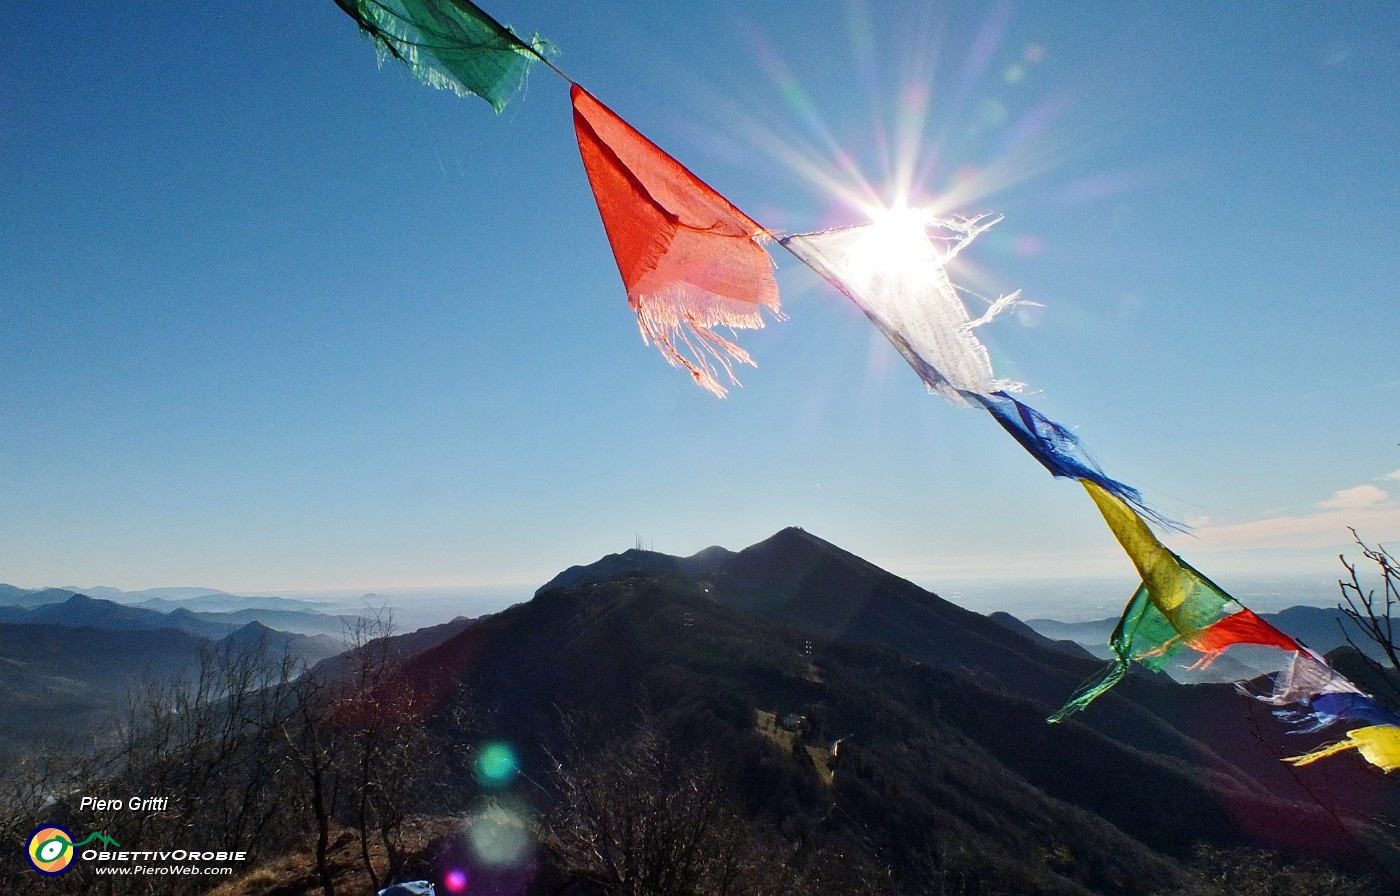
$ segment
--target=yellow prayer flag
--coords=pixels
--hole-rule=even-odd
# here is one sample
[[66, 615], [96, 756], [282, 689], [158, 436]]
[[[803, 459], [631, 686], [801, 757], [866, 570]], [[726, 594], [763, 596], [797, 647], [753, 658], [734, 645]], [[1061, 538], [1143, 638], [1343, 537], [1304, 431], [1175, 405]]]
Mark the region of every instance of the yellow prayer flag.
[[1298, 766], [1302, 766], [1349, 749], [1356, 749], [1367, 762], [1389, 772], [1400, 768], [1400, 727], [1393, 725], [1374, 725], [1349, 731], [1346, 739], [1299, 756], [1287, 757], [1286, 761]]

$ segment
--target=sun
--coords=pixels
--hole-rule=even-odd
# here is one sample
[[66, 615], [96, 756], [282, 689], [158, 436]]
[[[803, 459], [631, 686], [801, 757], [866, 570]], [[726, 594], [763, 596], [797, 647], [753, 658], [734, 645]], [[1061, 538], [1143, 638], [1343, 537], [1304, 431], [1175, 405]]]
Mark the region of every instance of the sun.
[[912, 234], [925, 234], [928, 227], [938, 221], [935, 213], [930, 209], [910, 206], [906, 199], [900, 199], [887, 206], [882, 204], [865, 204], [860, 208], [868, 218], [871, 228], [885, 238], [905, 240]]
[[906, 275], [926, 269], [930, 263], [938, 264], [936, 249], [929, 237], [929, 228], [939, 223], [939, 219], [931, 209], [910, 206], [906, 201], [898, 200], [890, 205], [876, 204], [862, 204], [861, 211], [867, 216], [869, 223], [859, 242], [859, 254], [863, 263], [874, 271], [885, 270]]

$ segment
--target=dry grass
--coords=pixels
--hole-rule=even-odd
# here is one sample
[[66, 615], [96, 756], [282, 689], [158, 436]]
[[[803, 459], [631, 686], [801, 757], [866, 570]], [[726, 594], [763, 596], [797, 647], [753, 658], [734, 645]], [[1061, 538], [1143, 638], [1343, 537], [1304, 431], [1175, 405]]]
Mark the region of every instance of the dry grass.
[[[773, 743], [786, 755], [793, 755], [798, 741], [798, 733], [781, 727], [777, 713], [763, 710], [756, 710], [756, 723], [755, 728], [759, 734]], [[819, 746], [804, 745], [803, 749], [810, 760], [819, 778], [824, 785], [831, 786], [834, 780], [832, 765], [833, 755], [830, 750]]]
[[[314, 850], [308, 845], [300, 845], [298, 849], [276, 857], [209, 892], [206, 896], [320, 896], [322, 889], [315, 865]], [[362, 863], [359, 844], [353, 831], [343, 828], [333, 833], [330, 859], [332, 874], [338, 893], [359, 895], [370, 891], [371, 887]], [[412, 858], [422, 858], [430, 855], [436, 843], [456, 830], [460, 824], [459, 820], [448, 817], [412, 818], [405, 827], [405, 843]], [[382, 849], [372, 848], [371, 855], [379, 872], [383, 873], [385, 865]]]
[[783, 729], [778, 723], [777, 713], [763, 710], [756, 710], [756, 729], [761, 735], [774, 743], [786, 754], [791, 754], [797, 737], [793, 732]]

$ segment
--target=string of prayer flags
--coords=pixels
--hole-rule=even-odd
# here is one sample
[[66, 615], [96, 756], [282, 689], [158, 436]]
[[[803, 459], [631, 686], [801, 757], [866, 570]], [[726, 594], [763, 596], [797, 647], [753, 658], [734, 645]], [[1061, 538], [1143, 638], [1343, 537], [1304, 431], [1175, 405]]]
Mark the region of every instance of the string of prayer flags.
[[872, 223], [786, 237], [779, 242], [852, 301], [896, 348], [930, 390], [961, 406], [967, 403], [964, 393], [981, 394], [1019, 388], [1019, 384], [994, 377], [987, 350], [973, 331], [1019, 301], [1019, 292], [996, 300], [978, 319], [972, 319], [945, 266], [981, 233], [1001, 219], [939, 219], [911, 210], [892, 212]]
[[714, 332], [715, 328], [762, 328], [761, 308], [780, 318], [779, 299], [771, 260], [762, 245], [768, 232], [575, 83], [572, 88], [575, 129], [580, 152], [616, 262], [644, 339], [656, 345], [669, 363], [687, 370], [698, 384], [721, 397], [727, 392], [717, 379], [716, 363], [736, 385], [732, 364], [755, 364], [745, 350]]
[[1305, 726], [1295, 733], [1308, 733], [1340, 721], [1363, 721], [1375, 724], [1400, 724], [1400, 718], [1335, 670], [1319, 654], [1301, 645], [1287, 667], [1275, 675], [1270, 694], [1254, 694], [1241, 684], [1235, 686], [1241, 693], [1276, 707], [1275, 714], [1286, 721]]
[[[1294, 653], [1288, 668], [1276, 675], [1271, 694], [1256, 697], [1277, 707], [1298, 706], [1302, 709], [1278, 709], [1275, 714], [1298, 727], [1295, 733], [1312, 733], [1343, 721], [1371, 723], [1350, 731], [1345, 740], [1284, 760], [1302, 766], [1353, 748], [1369, 763], [1387, 772], [1400, 768], [1400, 718], [1330, 667], [1323, 658], [1250, 611], [1160, 543], [1126, 499], [1092, 479], [1076, 475], [1143, 579], [1109, 640], [1115, 657], [1106, 670], [1079, 690], [1048, 721], [1054, 724], [1085, 707], [1124, 678], [1132, 661], [1156, 672], [1188, 646], [1202, 655], [1193, 668], [1205, 668], [1232, 644], [1248, 644], [1274, 647]], [[1008, 395], [977, 399], [1030, 451], [1055, 473], [1055, 441], [1035, 437], [1043, 418]], [[1235, 613], [1221, 615], [1232, 602], [1240, 607]], [[1012, 418], [1008, 405], [1017, 412]]]
[[1111, 636], [1109, 645], [1116, 656], [1106, 671], [1083, 687], [1059, 710], [1048, 719], [1053, 723], [1085, 708], [1096, 698], [1123, 679], [1131, 662], [1136, 662], [1151, 671], [1159, 671], [1188, 647], [1203, 655], [1190, 669], [1205, 669], [1228, 647], [1237, 644], [1249, 644], [1278, 647], [1286, 650], [1302, 650], [1301, 645], [1245, 607], [1188, 635], [1180, 633], [1152, 599], [1148, 586], [1144, 584], [1137, 590]]
[[1301, 706], [1305, 709], [1276, 711], [1284, 720], [1303, 725], [1297, 733], [1314, 732], [1341, 721], [1372, 723], [1349, 731], [1345, 740], [1284, 760], [1302, 766], [1353, 748], [1368, 762], [1387, 772], [1400, 768], [1400, 718], [1333, 669], [1325, 659], [1243, 607], [1231, 615], [1220, 615], [1229, 603], [1239, 603], [1163, 545], [1155, 537], [1145, 522], [1124, 500], [1091, 481], [1080, 480], [1141, 576], [1142, 583], [1110, 639], [1117, 658], [1108, 670], [1074, 696], [1048, 720], [1054, 723], [1081, 709], [1124, 677], [1131, 660], [1156, 670], [1187, 645], [1203, 654], [1196, 667], [1206, 666], [1232, 644], [1251, 644], [1276, 647], [1294, 652], [1289, 667], [1275, 676], [1271, 695], [1257, 697], [1277, 707]]
[[[1294, 652], [1261, 700], [1303, 734], [1344, 722], [1356, 724], [1342, 740], [1285, 760], [1300, 766], [1352, 749], [1385, 772], [1400, 769], [1400, 717], [1331, 668], [1323, 658], [1261, 619], [1160, 543], [1144, 519], [1169, 528], [1181, 528], [1148, 507], [1138, 491], [1104, 474], [1073, 433], [1011, 395], [1021, 384], [997, 377], [976, 329], [1020, 302], [1019, 292], [996, 299], [975, 319], [946, 270], [951, 260], [1000, 218], [941, 218], [900, 207], [867, 224], [784, 237], [780, 243], [853, 302], [902, 355], [929, 390], [960, 406], [980, 406], [1053, 476], [1079, 480], [1142, 578], [1109, 640], [1115, 659], [1048, 720], [1055, 723], [1084, 708], [1124, 678], [1132, 662], [1157, 671], [1189, 648], [1201, 654], [1194, 668], [1204, 668], [1234, 644], [1264, 645]], [[766, 246], [767, 231], [574, 82], [570, 81], [575, 133], [585, 171], [642, 337], [704, 388], [723, 397], [720, 369], [735, 384], [734, 363], [754, 364], [748, 353], [715, 330], [763, 327], [762, 309], [781, 319], [778, 292]], [[498, 113], [522, 87], [534, 61], [555, 67], [545, 56], [553, 49], [536, 35], [527, 42], [468, 0], [335, 0], [375, 42], [382, 58], [394, 57], [426, 84], [484, 98]]]
[[532, 63], [552, 50], [549, 44], [536, 36], [527, 42], [468, 0], [335, 0], [338, 6], [357, 22], [365, 35], [373, 39], [381, 55], [402, 61], [417, 79], [434, 87], [451, 90], [459, 95], [475, 95], [487, 100], [498, 114], [523, 85]]
[[1340, 722], [1367, 723], [1364, 727], [1349, 730], [1343, 740], [1284, 760], [1300, 767], [1355, 748], [1364, 760], [1388, 772], [1400, 768], [1400, 717], [1364, 692], [1335, 670], [1320, 656], [1306, 647], [1299, 647], [1287, 669], [1276, 674], [1270, 695], [1254, 695], [1241, 685], [1236, 686], [1243, 693], [1280, 708], [1274, 714], [1296, 726], [1295, 734], [1315, 733]]

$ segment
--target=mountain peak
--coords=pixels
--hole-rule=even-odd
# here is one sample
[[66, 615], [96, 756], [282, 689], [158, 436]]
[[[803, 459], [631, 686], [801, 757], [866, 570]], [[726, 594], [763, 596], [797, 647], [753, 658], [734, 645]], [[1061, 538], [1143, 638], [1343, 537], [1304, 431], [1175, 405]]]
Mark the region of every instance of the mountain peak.
[[791, 546], [802, 545], [834, 548], [834, 545], [798, 526], [788, 526], [778, 531], [768, 538], [749, 547], [754, 548], [764, 546]]
[[897, 578], [879, 567], [799, 527], [787, 527], [764, 540], [747, 547], [733, 556], [732, 569], [758, 573], [775, 582], [797, 582], [815, 573], [827, 579], [834, 575], [844, 579], [853, 577], [862, 580]]
[[609, 554], [590, 564], [572, 566], [558, 574], [537, 591], [541, 591], [592, 584], [641, 573], [673, 572], [680, 570], [680, 559], [670, 555], [633, 548], [618, 554]]
[[249, 635], [266, 635], [283, 634], [269, 627], [261, 622], [254, 620], [235, 630], [229, 637], [237, 636], [241, 637]]
[[712, 545], [701, 550], [685, 558], [688, 562], [695, 563], [704, 563], [733, 556], [733, 552], [726, 548], [718, 545]]
[[777, 571], [805, 570], [825, 558], [834, 558], [840, 563], [856, 566], [866, 573], [884, 573], [872, 564], [799, 527], [790, 526], [736, 553], [721, 546], [713, 545], [685, 558], [638, 548], [629, 548], [619, 553], [609, 554], [590, 564], [570, 566], [541, 587], [539, 591], [599, 583], [627, 576], [675, 572], [691, 575], [709, 575], [735, 567], [754, 566]]
[[773, 535], [744, 549], [741, 553], [761, 551], [768, 552], [800, 552], [805, 554], [826, 553], [836, 554], [871, 565], [834, 544], [800, 527], [790, 526], [780, 530]]

